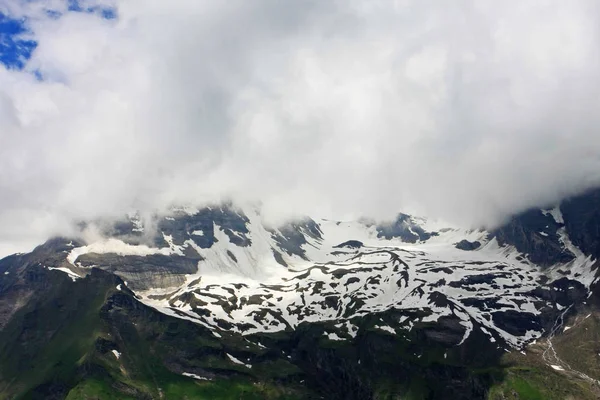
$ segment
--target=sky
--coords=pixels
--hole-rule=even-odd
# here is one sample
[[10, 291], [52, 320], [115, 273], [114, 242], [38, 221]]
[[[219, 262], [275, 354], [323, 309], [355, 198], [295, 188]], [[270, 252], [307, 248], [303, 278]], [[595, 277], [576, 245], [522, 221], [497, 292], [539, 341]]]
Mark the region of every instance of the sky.
[[194, 0], [0, 0], [0, 255], [28, 249], [54, 235], [72, 233], [73, 221], [123, 214], [128, 211], [155, 212], [176, 204], [198, 204], [230, 198], [240, 202], [261, 202], [265, 215], [275, 222], [302, 215], [345, 219], [366, 216], [387, 220], [400, 211], [438, 218], [463, 226], [493, 226], [527, 207], [550, 204], [600, 183], [600, 3], [594, 0], [461, 1], [405, 0], [202, 1]]

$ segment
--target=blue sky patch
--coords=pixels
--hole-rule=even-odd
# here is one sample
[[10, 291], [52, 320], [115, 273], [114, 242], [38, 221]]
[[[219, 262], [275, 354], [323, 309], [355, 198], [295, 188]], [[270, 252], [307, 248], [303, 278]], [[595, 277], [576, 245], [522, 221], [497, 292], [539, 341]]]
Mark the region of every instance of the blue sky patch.
[[[30, 58], [38, 43], [30, 38], [32, 32], [27, 28], [27, 19], [15, 19], [0, 12], [0, 64], [9, 69], [15, 69], [20, 70], [24, 68], [27, 61]], [[97, 6], [84, 8], [79, 0], [67, 0], [68, 12], [81, 12], [93, 14], [105, 19], [117, 19], [117, 10], [113, 8]], [[48, 9], [45, 14], [51, 19], [58, 19], [62, 17], [64, 13], [54, 10]], [[39, 70], [33, 73], [39, 79], [43, 79]]]
[[34, 50], [37, 46], [37, 42], [23, 37], [29, 32], [26, 26], [26, 20], [22, 20], [12, 19], [4, 14], [0, 13], [0, 63], [9, 69], [22, 69]]
[[115, 8], [97, 6], [93, 7], [88, 7], [84, 8], [79, 0], [68, 0], [68, 10], [72, 12], [84, 12], [96, 14], [105, 19], [113, 19], [117, 18], [117, 12]]

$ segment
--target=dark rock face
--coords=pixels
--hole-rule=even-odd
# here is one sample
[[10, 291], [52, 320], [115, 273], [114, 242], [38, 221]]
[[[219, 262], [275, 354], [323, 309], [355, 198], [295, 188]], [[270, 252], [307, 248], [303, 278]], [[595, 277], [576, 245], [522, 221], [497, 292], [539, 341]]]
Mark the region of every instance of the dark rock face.
[[572, 242], [577, 246], [586, 254], [591, 255], [597, 259], [600, 257], [600, 189], [598, 189], [576, 197], [567, 200], [562, 203], [560, 207], [565, 223], [566, 229]]
[[[0, 328], [2, 328], [21, 307], [26, 304], [30, 297], [40, 290], [50, 287], [54, 284], [53, 280], [48, 278], [48, 270], [42, 266], [53, 268], [59, 267], [65, 263], [68, 252], [75, 246], [82, 246], [82, 243], [64, 238], [54, 238], [37, 247], [30, 254], [15, 254], [0, 260]], [[60, 274], [61, 278], [69, 280], [61, 271]]]
[[453, 317], [442, 317], [432, 326], [423, 328], [423, 333], [427, 340], [433, 342], [449, 347], [459, 344], [465, 333], [465, 329], [459, 318]]
[[478, 249], [481, 245], [482, 244], [478, 241], [471, 242], [467, 240], [462, 240], [454, 245], [458, 249], [466, 251], [472, 251]]
[[18, 254], [10, 256], [4, 259], [0, 260], [0, 273], [14, 271], [20, 269], [24, 269], [29, 266], [36, 265], [42, 265], [53, 268], [58, 267], [66, 260], [67, 255], [74, 247], [83, 246], [84, 244], [75, 240], [58, 237], [49, 240], [43, 244], [35, 248], [31, 253], [25, 254]]
[[95, 349], [102, 354], [105, 354], [113, 350], [118, 350], [117, 344], [114, 342], [110, 340], [105, 339], [101, 337], [98, 337], [95, 342]]
[[363, 247], [364, 245], [361, 241], [355, 240], [350, 240], [345, 242], [333, 247], [336, 248], [353, 248], [355, 249]]
[[[233, 244], [244, 247], [251, 244], [251, 239], [247, 236], [249, 232], [247, 226], [249, 222], [248, 218], [240, 211], [235, 210], [227, 205], [220, 207], [209, 207], [201, 209], [198, 213], [192, 215], [182, 212], [178, 212], [171, 217], [167, 217], [160, 220], [157, 227], [159, 232], [172, 237], [173, 243], [177, 245], [182, 245], [186, 240], [190, 239], [201, 248], [210, 248], [217, 240], [214, 233], [215, 225], [225, 233]], [[156, 244], [160, 247], [166, 247], [167, 244], [162, 236], [156, 238]]]
[[140, 290], [149, 289], [153, 287], [166, 287], [171, 286], [185, 282], [185, 275], [196, 273], [198, 261], [202, 258], [198, 255], [195, 257], [177, 256], [175, 255], [167, 256], [159, 254], [155, 254], [144, 256], [138, 256], [128, 255], [124, 256], [113, 253], [98, 254], [94, 253], [86, 253], [77, 258], [76, 262], [85, 267], [90, 267], [94, 266], [103, 270], [117, 274], [127, 281], [131, 288], [135, 290]]
[[508, 223], [492, 232], [490, 237], [495, 237], [500, 245], [514, 245], [518, 251], [527, 255], [530, 261], [538, 265], [547, 266], [559, 263], [565, 263], [574, 259], [574, 255], [570, 251], [565, 248], [558, 235], [558, 230], [563, 226], [556, 222], [551, 214], [545, 214], [538, 210], [529, 210], [512, 218]]
[[514, 245], [518, 251], [526, 254], [531, 262], [544, 266], [571, 261], [575, 257], [559, 239], [558, 230], [565, 227], [571, 241], [586, 254], [596, 258], [600, 258], [600, 189], [596, 189], [583, 194], [567, 199], [560, 204], [560, 210], [563, 216], [564, 224], [556, 222], [553, 216], [536, 209], [529, 210], [514, 217], [506, 224], [491, 233], [491, 237], [495, 237], [501, 245]]
[[509, 333], [516, 335], [524, 335], [528, 330], [535, 331], [539, 330], [541, 325], [539, 320], [539, 316], [530, 313], [518, 312], [511, 310], [507, 310], [505, 311], [492, 313], [492, 318], [495, 323]]
[[584, 302], [587, 296], [587, 290], [580, 282], [566, 278], [562, 278], [553, 282], [548, 286], [535, 288], [532, 294], [545, 301], [565, 307], [570, 306], [568, 305]]
[[415, 243], [418, 241], [425, 241], [429, 239], [433, 236], [438, 236], [437, 232], [427, 232], [421, 227], [417, 225], [411, 217], [411, 216], [401, 213], [393, 223], [388, 225], [380, 225], [376, 227], [378, 233], [377, 236], [381, 238], [382, 237], [388, 240], [395, 238], [399, 238], [408, 243]]
[[[206, 207], [192, 215], [182, 210], [177, 210], [167, 217], [154, 215], [149, 226], [145, 226], [138, 216], [125, 216], [121, 219], [113, 220], [96, 220], [91, 222], [101, 231], [103, 236], [115, 238], [129, 244], [148, 244], [160, 247], [169, 247], [163, 235], [171, 236], [174, 244], [181, 245], [187, 240], [191, 240], [201, 248], [209, 248], [217, 241], [214, 234], [215, 225], [225, 233], [233, 244], [243, 247], [251, 245], [248, 233], [247, 225], [249, 221], [246, 215], [229, 204], [225, 204], [217, 206]], [[79, 225], [82, 230], [90, 223], [82, 221]]]
[[101, 269], [111, 272], [119, 271], [130, 272], [166, 272], [178, 274], [194, 274], [197, 270], [197, 261], [202, 258], [190, 258], [182, 256], [172, 255], [168, 256], [159, 254], [153, 254], [145, 256], [124, 255], [120, 255], [113, 253], [105, 253], [101, 254], [93, 253], [82, 254], [76, 261], [85, 267], [90, 267], [95, 266]]
[[510, 274], [502, 272], [498, 272], [496, 273], [491, 273], [475, 275], [468, 275], [462, 278], [458, 281], [450, 282], [448, 286], [455, 287], [466, 287], [474, 285], [483, 284], [487, 284], [494, 285], [494, 281], [499, 278], [510, 278]]
[[278, 247], [289, 255], [296, 255], [304, 259], [306, 259], [305, 251], [301, 247], [307, 243], [306, 236], [310, 237], [316, 240], [322, 240], [322, 232], [318, 223], [311, 219], [308, 218], [301, 221], [290, 223], [279, 228], [278, 231], [271, 230], [271, 235], [278, 245]]

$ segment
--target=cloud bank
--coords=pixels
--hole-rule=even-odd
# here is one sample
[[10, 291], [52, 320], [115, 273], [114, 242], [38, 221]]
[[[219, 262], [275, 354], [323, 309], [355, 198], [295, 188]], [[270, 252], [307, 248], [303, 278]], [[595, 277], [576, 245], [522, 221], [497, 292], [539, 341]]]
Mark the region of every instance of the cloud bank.
[[20, 35], [38, 43], [22, 69], [0, 68], [0, 253], [27, 248], [54, 234], [67, 232], [73, 220], [121, 214], [132, 209], [156, 210], [174, 203], [196, 203], [224, 198], [263, 202], [266, 212], [275, 217], [304, 214], [345, 218], [365, 215], [388, 219], [400, 210], [469, 225], [493, 224], [526, 207], [549, 202], [600, 183], [600, 5], [594, 0], [506, 2], [479, 0], [447, 2], [412, 0], [382, 1], [361, 0], [284, 2], [269, 0], [243, 1], [149, 0], [65, 2], [55, 1], [0, 2], [0, 12], [15, 19], [24, 18], [29, 31]]

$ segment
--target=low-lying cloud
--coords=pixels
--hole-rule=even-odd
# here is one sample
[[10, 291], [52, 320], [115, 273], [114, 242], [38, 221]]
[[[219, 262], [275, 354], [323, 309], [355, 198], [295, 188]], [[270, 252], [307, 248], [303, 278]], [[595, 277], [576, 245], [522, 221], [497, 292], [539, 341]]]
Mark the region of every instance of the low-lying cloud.
[[[72, 2], [47, 1], [0, 4], [0, 12], [25, 21], [38, 45], [22, 70], [0, 68], [0, 252], [25, 249], [51, 235], [68, 231], [72, 221], [121, 214], [132, 209], [155, 210], [176, 203], [195, 203], [226, 198], [263, 202], [267, 214], [277, 217], [302, 214], [338, 217], [370, 216], [387, 219], [401, 210], [469, 225], [494, 224], [514, 212], [536, 204], [547, 203], [600, 183], [600, 23], [599, 4], [594, 0], [506, 2], [473, 0], [447, 3], [416, 0], [378, 1], [367, 0], [284, 2], [267, 0], [216, 2], [147, 0], [109, 1], [94, 0], [77, 3], [88, 12], [67, 11]], [[117, 18], [103, 19], [96, 10], [113, 10]]]

